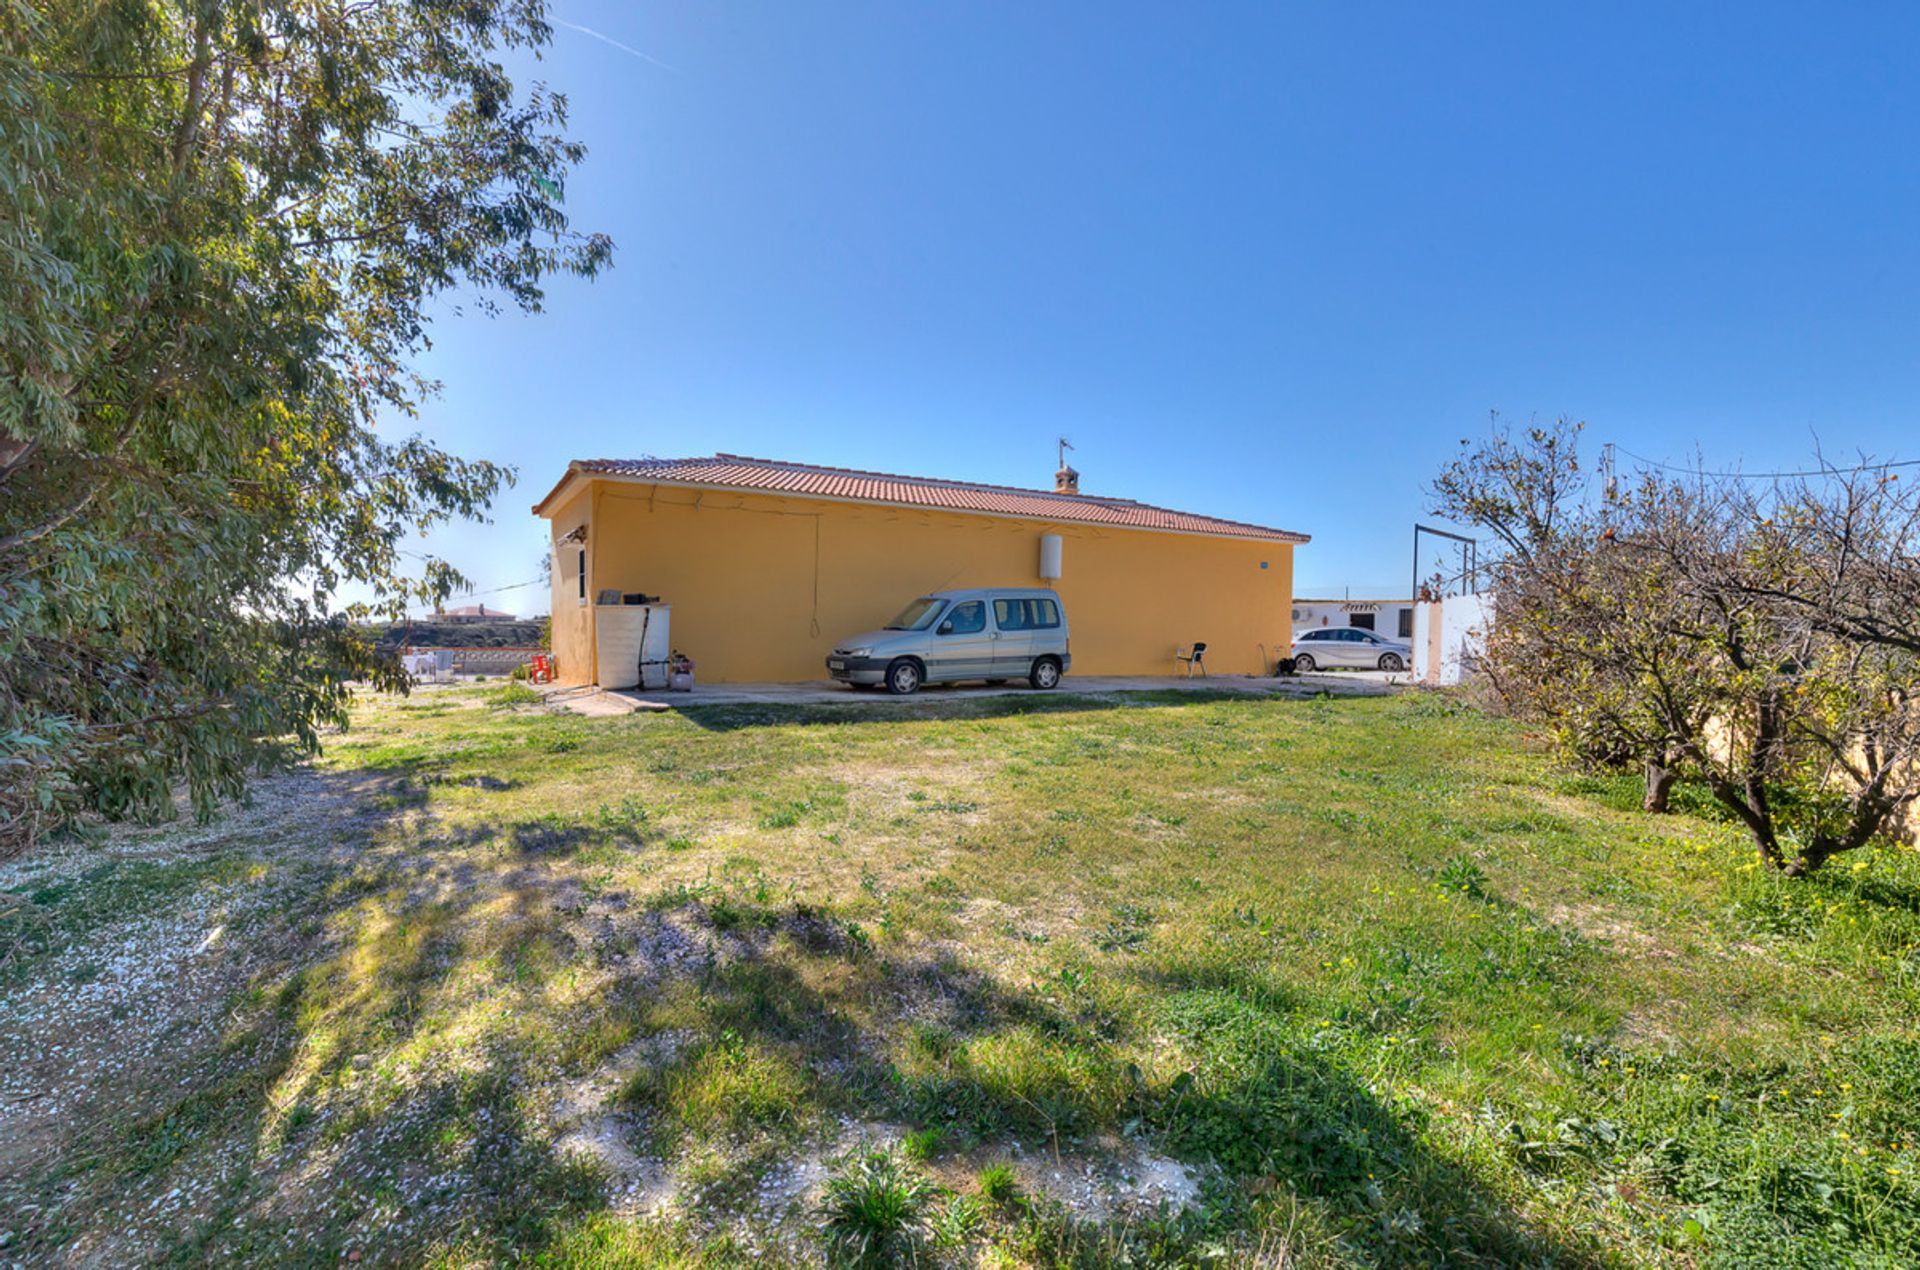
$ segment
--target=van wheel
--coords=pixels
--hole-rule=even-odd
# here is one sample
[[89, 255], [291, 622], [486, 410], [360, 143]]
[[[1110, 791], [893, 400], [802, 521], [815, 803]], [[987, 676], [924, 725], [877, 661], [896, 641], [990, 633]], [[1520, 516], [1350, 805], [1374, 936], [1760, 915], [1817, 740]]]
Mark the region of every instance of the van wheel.
[[1059, 662], [1051, 657], [1038, 659], [1034, 664], [1030, 674], [1030, 683], [1035, 689], [1049, 690], [1057, 686], [1061, 678], [1061, 668]]
[[912, 695], [920, 688], [922, 680], [922, 674], [918, 663], [909, 658], [899, 658], [889, 665], [886, 677], [886, 685], [889, 691], [895, 695]]
[[1297, 656], [1294, 660], [1295, 673], [1312, 673], [1316, 668], [1315, 658], [1308, 654], [1303, 654]]
[[1404, 661], [1398, 654], [1386, 653], [1379, 660], [1379, 669], [1388, 672], [1399, 672], [1404, 670]]

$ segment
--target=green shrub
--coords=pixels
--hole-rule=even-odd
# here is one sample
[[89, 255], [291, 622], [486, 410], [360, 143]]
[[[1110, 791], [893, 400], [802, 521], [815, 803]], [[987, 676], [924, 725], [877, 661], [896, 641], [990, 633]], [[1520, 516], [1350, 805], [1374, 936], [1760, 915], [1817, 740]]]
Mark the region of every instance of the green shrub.
[[1015, 1171], [1009, 1163], [999, 1162], [982, 1167], [977, 1177], [977, 1183], [981, 1196], [994, 1206], [1005, 1209], [1020, 1205], [1025, 1199]]
[[967, 1243], [983, 1226], [983, 1216], [976, 1202], [965, 1196], [956, 1195], [950, 1197], [946, 1204], [932, 1213], [929, 1222], [929, 1230], [934, 1244], [944, 1248], [957, 1248]]
[[1446, 891], [1463, 893], [1477, 899], [1488, 898], [1488, 879], [1486, 874], [1474, 861], [1462, 856], [1455, 856], [1448, 859], [1437, 873], [1436, 880]]
[[935, 1194], [935, 1186], [903, 1159], [891, 1151], [871, 1151], [849, 1160], [828, 1179], [820, 1209], [823, 1234], [835, 1263], [856, 1266], [887, 1266], [912, 1256], [926, 1229], [928, 1207]]
[[939, 1127], [932, 1127], [907, 1133], [901, 1142], [901, 1149], [908, 1159], [915, 1162], [923, 1163], [936, 1157], [944, 1146], [945, 1134]]

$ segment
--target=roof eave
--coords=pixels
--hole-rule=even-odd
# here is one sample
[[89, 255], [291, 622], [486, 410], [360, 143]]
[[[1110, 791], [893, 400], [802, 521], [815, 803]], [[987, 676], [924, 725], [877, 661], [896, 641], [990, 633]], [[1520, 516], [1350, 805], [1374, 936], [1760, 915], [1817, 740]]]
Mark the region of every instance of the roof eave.
[[606, 480], [632, 484], [661, 486], [836, 503], [841, 505], [882, 507], [924, 513], [946, 513], [1048, 524], [1085, 526], [1092, 528], [1269, 543], [1297, 546], [1311, 542], [1311, 535], [1277, 529], [1260, 532], [1205, 531], [1074, 519], [1033, 514], [940, 506], [796, 491], [762, 489], [715, 482], [688, 481], [659, 476], [588, 470], [577, 459], [569, 468], [568, 474], [534, 509], [538, 515], [574, 476], [587, 480]]
[[554, 503], [563, 490], [577, 477], [581, 475], [583, 470], [581, 460], [571, 461], [565, 472], [545, 496], [532, 506], [533, 515], [545, 517], [549, 506]]

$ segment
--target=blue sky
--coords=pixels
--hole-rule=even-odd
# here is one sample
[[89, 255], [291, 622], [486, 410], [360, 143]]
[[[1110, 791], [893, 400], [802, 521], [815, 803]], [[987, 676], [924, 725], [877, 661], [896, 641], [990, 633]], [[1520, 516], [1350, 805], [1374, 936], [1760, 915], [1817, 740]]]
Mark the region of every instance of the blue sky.
[[1406, 590], [1409, 525], [1424, 511], [1421, 484], [1496, 408], [1513, 421], [1568, 414], [1639, 455], [1759, 468], [1800, 465], [1817, 435], [1828, 449], [1920, 458], [1920, 75], [1920, 5], [755, 4], [558, 0], [555, 48], [521, 72], [565, 92], [590, 155], [566, 193], [576, 223], [616, 238], [616, 267], [594, 283], [556, 283], [545, 315], [488, 319], [442, 304], [426, 369], [447, 385], [418, 426], [458, 452], [517, 464], [522, 481], [495, 504], [495, 524], [440, 532], [430, 543], [470, 573], [490, 606], [544, 612], [543, 589], [493, 590], [536, 576], [545, 530], [527, 511], [572, 458], [721, 451], [1019, 485], [1049, 485], [1058, 434], [1071, 437], [1085, 490], [1311, 532], [1296, 561], [1299, 594]]

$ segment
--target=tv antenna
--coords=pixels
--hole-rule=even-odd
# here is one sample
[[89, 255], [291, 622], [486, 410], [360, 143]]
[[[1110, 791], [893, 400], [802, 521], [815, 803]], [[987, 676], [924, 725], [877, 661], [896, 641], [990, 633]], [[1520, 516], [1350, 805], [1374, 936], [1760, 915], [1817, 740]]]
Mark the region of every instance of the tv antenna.
[[1067, 466], [1064, 453], [1075, 448], [1064, 436], [1057, 438], [1058, 452], [1058, 466], [1063, 469]]

